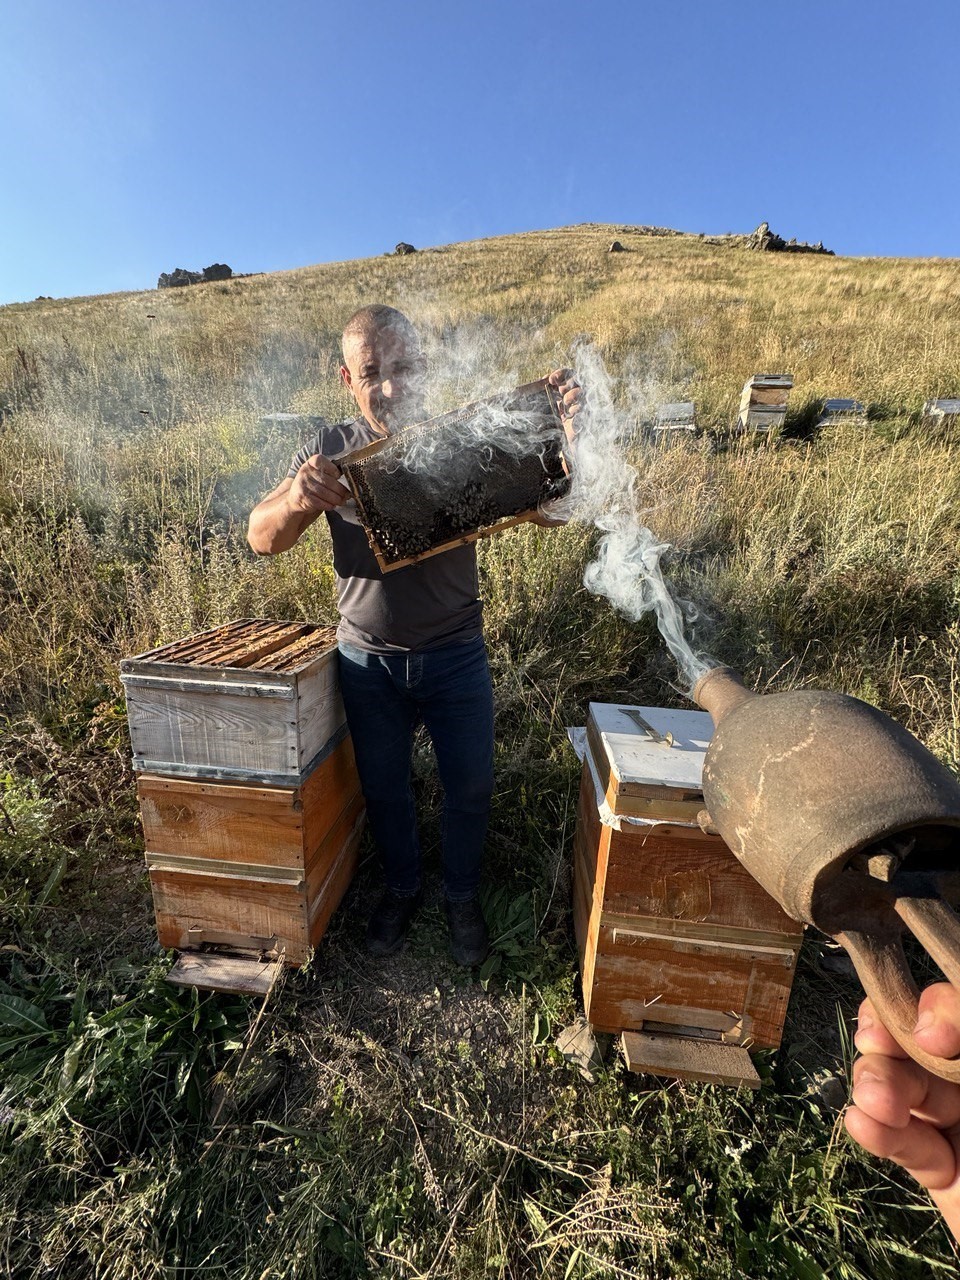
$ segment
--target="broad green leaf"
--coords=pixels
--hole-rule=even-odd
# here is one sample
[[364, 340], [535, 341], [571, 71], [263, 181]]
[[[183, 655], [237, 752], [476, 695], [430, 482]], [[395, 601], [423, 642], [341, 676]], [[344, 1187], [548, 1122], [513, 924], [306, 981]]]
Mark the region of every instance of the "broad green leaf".
[[38, 1034], [50, 1031], [42, 1009], [26, 1000], [12, 995], [0, 994], [0, 1026], [34, 1031]]

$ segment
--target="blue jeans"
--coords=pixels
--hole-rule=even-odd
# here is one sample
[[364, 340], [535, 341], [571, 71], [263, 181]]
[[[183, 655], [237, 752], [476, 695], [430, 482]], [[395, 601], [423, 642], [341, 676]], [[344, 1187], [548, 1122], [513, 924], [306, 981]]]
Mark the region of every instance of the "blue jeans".
[[432, 740], [444, 795], [442, 833], [444, 888], [449, 901], [466, 901], [477, 893], [493, 786], [493, 694], [483, 637], [470, 641], [429, 651], [376, 655], [342, 642], [339, 646], [341, 688], [372, 833], [382, 858], [387, 887], [402, 895], [416, 894], [421, 886], [420, 849], [411, 783], [411, 763], [414, 729], [422, 721]]

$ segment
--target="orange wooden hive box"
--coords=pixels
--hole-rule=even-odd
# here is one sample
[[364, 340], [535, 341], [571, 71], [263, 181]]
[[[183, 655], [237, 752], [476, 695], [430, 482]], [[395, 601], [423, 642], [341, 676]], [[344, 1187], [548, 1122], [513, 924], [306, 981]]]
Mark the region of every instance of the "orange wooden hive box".
[[700, 783], [703, 757], [712, 732], [710, 717], [700, 712], [590, 704], [574, 851], [574, 912], [586, 1014], [595, 1029], [624, 1035], [629, 1066], [662, 1074], [732, 1083], [758, 1083], [746, 1049], [778, 1047], [803, 931], [743, 868], [721, 839], [701, 832], [695, 817], [703, 805]]
[[171, 977], [194, 985], [261, 991], [269, 976], [239, 962], [269, 959], [296, 966], [308, 960], [354, 875], [365, 810], [339, 694], [334, 629], [315, 625], [242, 620], [124, 661], [120, 666], [126, 693], [148, 867], [160, 944], [185, 952]]

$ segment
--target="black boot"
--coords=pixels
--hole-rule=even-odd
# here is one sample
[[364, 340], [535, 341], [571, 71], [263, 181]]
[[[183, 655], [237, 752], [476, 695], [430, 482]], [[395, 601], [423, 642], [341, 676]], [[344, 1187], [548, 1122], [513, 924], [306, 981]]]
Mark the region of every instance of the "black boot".
[[366, 939], [367, 950], [374, 955], [386, 955], [396, 950], [403, 943], [413, 919], [422, 901], [422, 891], [409, 895], [401, 895], [388, 888], [368, 920]]
[[471, 966], [479, 964], [486, 958], [489, 948], [489, 933], [477, 896], [466, 901], [460, 902], [445, 901], [450, 931], [450, 949], [455, 961], [462, 966]]

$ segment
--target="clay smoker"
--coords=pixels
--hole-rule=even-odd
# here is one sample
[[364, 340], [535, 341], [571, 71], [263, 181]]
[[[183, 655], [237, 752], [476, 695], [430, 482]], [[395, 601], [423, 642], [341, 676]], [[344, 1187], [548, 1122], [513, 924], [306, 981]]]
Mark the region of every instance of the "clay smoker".
[[703, 790], [708, 819], [740, 861], [791, 917], [811, 924], [836, 939], [849, 953], [864, 987], [885, 1025], [911, 1057], [943, 1078], [960, 1082], [960, 1062], [927, 1055], [914, 1041], [918, 991], [902, 947], [904, 928], [912, 932], [950, 981], [960, 987], [960, 920], [948, 904], [960, 889], [960, 783], [917, 739], [879, 710], [850, 696], [806, 689], [762, 696], [750, 692], [729, 668], [715, 668], [698, 680], [691, 697], [712, 716], [716, 730], [704, 759]]

